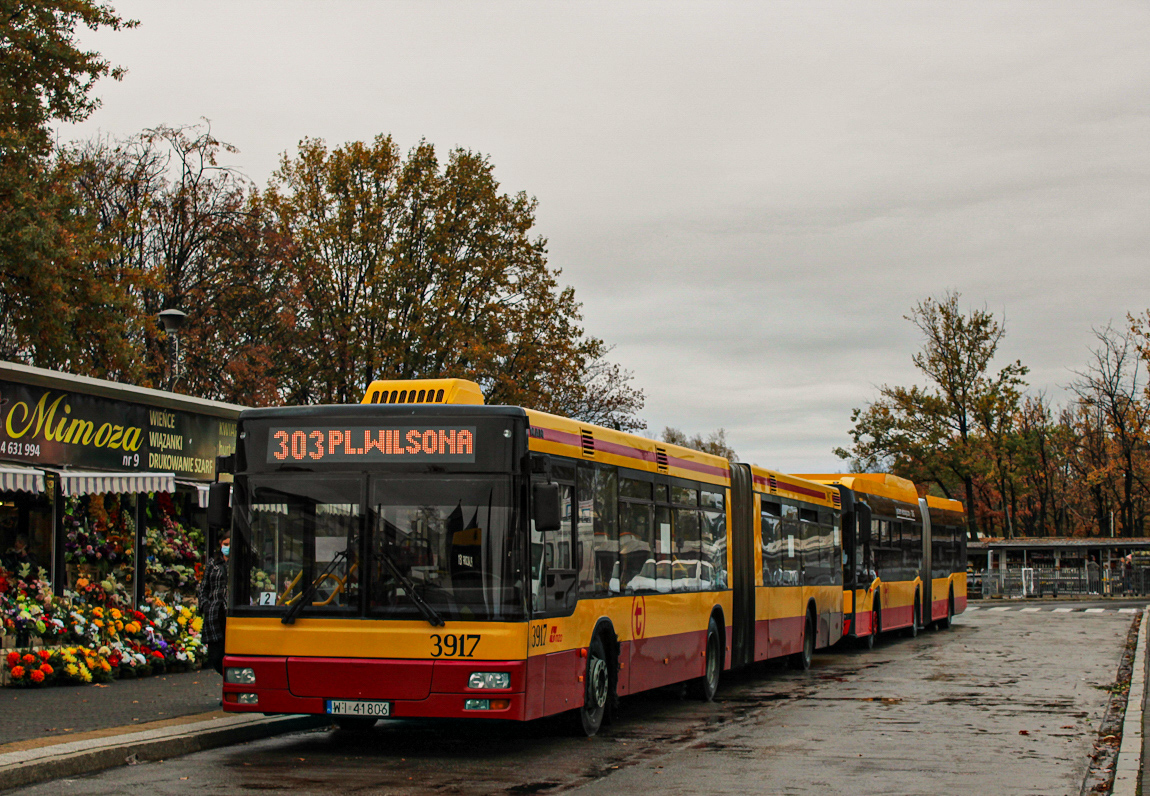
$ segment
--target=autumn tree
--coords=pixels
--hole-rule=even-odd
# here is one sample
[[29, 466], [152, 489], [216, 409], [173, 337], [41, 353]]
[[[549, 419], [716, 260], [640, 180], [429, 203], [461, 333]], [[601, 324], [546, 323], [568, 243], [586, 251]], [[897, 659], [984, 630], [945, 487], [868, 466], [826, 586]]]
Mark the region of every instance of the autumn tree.
[[1013, 418], [1028, 369], [1016, 360], [992, 375], [989, 370], [1006, 330], [1002, 323], [986, 310], [960, 311], [958, 292], [948, 292], [940, 299], [929, 298], [916, 305], [907, 317], [923, 334], [923, 347], [911, 360], [927, 381], [926, 386], [898, 387], [882, 386], [879, 399], [866, 407], [852, 411], [852, 448], [835, 450], [840, 457], [852, 460], [853, 468], [866, 470], [878, 465], [918, 482], [934, 482], [947, 497], [960, 496], [966, 499], [969, 532], [973, 538], [977, 530], [976, 478], [988, 471], [986, 453], [988, 448], [999, 485], [1005, 487], [1008, 451], [1002, 448], [1009, 436], [1002, 426]]
[[629, 388], [629, 375], [605, 363], [606, 348], [601, 340], [585, 335], [573, 289], [558, 287], [559, 272], [547, 266], [545, 240], [533, 235], [536, 202], [525, 194], [501, 194], [489, 158], [463, 149], [452, 150], [442, 165], [432, 145], [422, 141], [404, 156], [389, 135], [367, 142], [354, 142], [330, 150], [321, 140], [304, 139], [294, 157], [284, 156], [263, 198], [283, 239], [292, 242], [291, 262], [298, 299], [300, 358], [286, 395], [290, 403], [358, 402], [366, 384], [375, 378], [463, 377], [479, 382], [489, 403], [516, 404], [627, 427], [642, 403], [642, 394]]
[[[1097, 413], [1100, 428], [1104, 431], [1108, 448], [1101, 466], [1111, 471], [1111, 480], [1115, 487], [1115, 499], [1119, 512], [1122, 535], [1133, 536], [1144, 524], [1148, 448], [1147, 435], [1150, 431], [1150, 403], [1146, 399], [1147, 382], [1135, 341], [1130, 334], [1107, 327], [1094, 330], [1098, 342], [1085, 369], [1077, 372], [1078, 378], [1070, 385], [1086, 413]], [[1100, 478], [1104, 474], [1097, 472], [1093, 477]]]
[[[103, 242], [102, 256], [88, 264], [89, 270], [133, 287], [133, 298], [143, 322], [132, 339], [143, 373], [142, 381], [205, 397], [251, 405], [280, 403], [279, 381], [293, 366], [290, 313], [283, 310], [291, 301], [291, 281], [285, 266], [286, 255], [252, 186], [235, 170], [221, 164], [221, 156], [236, 150], [215, 137], [205, 123], [177, 128], [157, 127], [123, 140], [102, 138], [68, 147], [61, 155], [73, 164], [77, 188]], [[182, 362], [178, 379], [172, 379], [172, 343], [156, 325], [155, 316], [167, 308], [187, 312], [188, 324], [180, 330]]]
[[134, 359], [122, 340], [135, 321], [133, 304], [127, 300], [121, 285], [85, 271], [85, 263], [98, 254], [99, 242], [92, 238], [92, 224], [74, 190], [70, 165], [54, 159], [51, 130], [52, 122], [80, 122], [99, 105], [91, 90], [96, 81], [108, 75], [118, 80], [122, 73], [97, 53], [82, 49], [75, 38], [78, 27], [118, 29], [136, 24], [122, 20], [110, 6], [88, 0], [0, 0], [0, 273], [0, 358], [88, 373], [105, 368], [110, 375], [132, 378]]

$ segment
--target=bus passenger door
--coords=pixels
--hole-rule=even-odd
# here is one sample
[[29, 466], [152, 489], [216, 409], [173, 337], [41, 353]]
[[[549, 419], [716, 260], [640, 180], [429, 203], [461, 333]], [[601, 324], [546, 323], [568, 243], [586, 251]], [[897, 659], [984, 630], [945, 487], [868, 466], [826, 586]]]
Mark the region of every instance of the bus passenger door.
[[755, 644], [755, 601], [754, 496], [751, 469], [747, 464], [731, 463], [731, 493], [729, 510], [730, 522], [728, 529], [730, 541], [732, 566], [731, 581], [733, 593], [732, 641], [729, 661], [731, 668], [738, 668], [754, 662]]

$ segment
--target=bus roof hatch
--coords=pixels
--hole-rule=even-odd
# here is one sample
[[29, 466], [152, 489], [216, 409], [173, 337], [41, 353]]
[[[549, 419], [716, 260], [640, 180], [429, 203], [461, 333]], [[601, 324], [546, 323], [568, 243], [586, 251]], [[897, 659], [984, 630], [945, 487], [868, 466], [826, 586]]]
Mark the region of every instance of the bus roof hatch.
[[478, 384], [470, 380], [446, 378], [442, 379], [397, 380], [375, 380], [368, 387], [361, 404], [462, 404], [481, 405], [485, 402], [483, 394]]

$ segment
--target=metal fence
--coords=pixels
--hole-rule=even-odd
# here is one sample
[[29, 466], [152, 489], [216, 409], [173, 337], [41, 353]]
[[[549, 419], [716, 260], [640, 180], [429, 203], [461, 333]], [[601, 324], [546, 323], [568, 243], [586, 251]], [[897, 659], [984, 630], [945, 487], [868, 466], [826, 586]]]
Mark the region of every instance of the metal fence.
[[1150, 568], [1137, 567], [1108, 572], [1097, 568], [1062, 569], [1027, 567], [976, 573], [968, 585], [968, 593], [985, 597], [1014, 597], [1101, 596], [1150, 595]]

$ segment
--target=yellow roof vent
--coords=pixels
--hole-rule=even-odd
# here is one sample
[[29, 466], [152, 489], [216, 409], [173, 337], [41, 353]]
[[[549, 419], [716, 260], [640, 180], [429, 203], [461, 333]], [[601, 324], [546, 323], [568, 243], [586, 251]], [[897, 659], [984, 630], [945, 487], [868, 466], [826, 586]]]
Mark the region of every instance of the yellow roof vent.
[[370, 384], [361, 403], [368, 404], [465, 404], [480, 405], [484, 404], [484, 395], [476, 382], [460, 379], [423, 379], [421, 380], [376, 380]]

